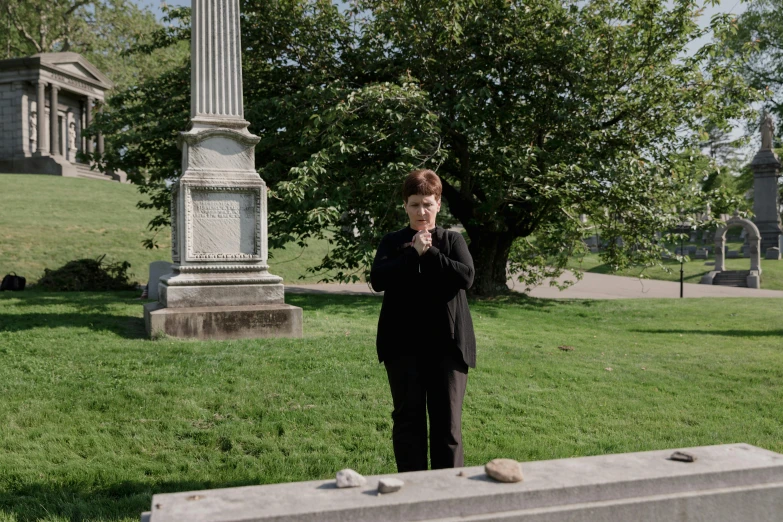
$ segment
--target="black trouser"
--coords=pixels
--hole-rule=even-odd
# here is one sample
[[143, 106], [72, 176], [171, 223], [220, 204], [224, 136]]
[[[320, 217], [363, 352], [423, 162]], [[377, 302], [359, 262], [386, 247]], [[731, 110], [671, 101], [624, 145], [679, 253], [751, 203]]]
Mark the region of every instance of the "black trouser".
[[392, 413], [393, 425], [392, 438], [398, 472], [428, 470], [427, 414], [429, 414], [430, 428], [429, 438], [432, 469], [462, 467], [464, 463], [461, 429], [461, 410], [467, 382], [468, 367], [462, 360], [458, 351], [456, 357], [449, 354], [428, 357], [404, 356], [385, 362], [393, 400], [394, 409]]

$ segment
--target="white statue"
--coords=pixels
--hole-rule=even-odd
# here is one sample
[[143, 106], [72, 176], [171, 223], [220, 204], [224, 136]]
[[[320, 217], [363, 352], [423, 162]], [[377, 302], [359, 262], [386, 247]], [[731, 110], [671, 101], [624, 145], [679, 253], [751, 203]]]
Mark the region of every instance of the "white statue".
[[37, 143], [38, 128], [37, 113], [34, 109], [30, 114], [29, 131], [29, 139], [33, 144]]
[[69, 125], [68, 132], [68, 142], [70, 150], [76, 150], [76, 133], [75, 124], [72, 120]]
[[774, 123], [770, 114], [766, 110], [760, 126], [761, 138], [761, 150], [771, 150], [773, 145]]

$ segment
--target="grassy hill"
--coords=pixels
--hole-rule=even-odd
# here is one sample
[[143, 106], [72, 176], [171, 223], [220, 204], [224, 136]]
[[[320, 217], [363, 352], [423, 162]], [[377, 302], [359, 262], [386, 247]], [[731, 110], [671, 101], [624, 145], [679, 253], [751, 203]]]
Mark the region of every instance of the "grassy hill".
[[[133, 185], [82, 179], [48, 176], [0, 174], [0, 192], [2, 199], [0, 210], [0, 276], [13, 271], [27, 278], [29, 283], [37, 281], [43, 274], [45, 268], [54, 269], [74, 259], [98, 257], [105, 254], [107, 261], [127, 261], [131, 263], [131, 272], [136, 281], [146, 283], [149, 262], [160, 260], [170, 261], [170, 229], [163, 230], [156, 236], [161, 249], [149, 250], [142, 247], [142, 240], [150, 236], [147, 225], [155, 212], [137, 208], [136, 204], [141, 197]], [[312, 241], [307, 249], [303, 250], [294, 244], [283, 250], [272, 250], [270, 258], [271, 272], [290, 282], [300, 281], [299, 276], [305, 274], [306, 267], [316, 265], [329, 248], [325, 241]], [[321, 277], [309, 275], [304, 282], [316, 282]]]

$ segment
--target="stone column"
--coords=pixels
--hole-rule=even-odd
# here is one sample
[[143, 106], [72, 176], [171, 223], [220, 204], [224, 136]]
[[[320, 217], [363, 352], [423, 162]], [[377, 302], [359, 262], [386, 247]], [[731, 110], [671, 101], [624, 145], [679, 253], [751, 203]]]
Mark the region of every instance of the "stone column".
[[[86, 114], [86, 125], [89, 126], [92, 122], [93, 107], [94, 99], [91, 97], [87, 97], [85, 106]], [[86, 152], [91, 155], [94, 151], [93, 141], [91, 137], [86, 137]]]
[[52, 84], [50, 88], [50, 152], [53, 156], [62, 154], [59, 147], [59, 135], [58, 112], [58, 95], [59, 87], [53, 84]]
[[191, 120], [195, 123], [225, 123], [229, 122], [244, 123], [243, 106], [239, 12], [238, 2], [234, 0], [192, 0], [191, 92]]
[[[96, 138], [96, 151], [98, 155], [102, 156], [104, 153], [104, 138], [102, 133], [98, 131]], [[102, 108], [100, 102], [96, 102], [95, 107], [95, 112], [101, 112]]]
[[37, 113], [38, 125], [37, 148], [37, 155], [43, 156], [48, 155], [49, 152], [46, 141], [47, 131], [47, 125], [45, 109], [45, 92], [46, 82], [40, 81], [37, 82]]
[[725, 271], [725, 253], [726, 237], [727, 228], [724, 227], [718, 230], [715, 235], [715, 260], [714, 271], [719, 271], [717, 272]]
[[172, 228], [172, 272], [149, 284], [158, 284], [159, 302], [145, 305], [144, 314], [148, 334], [154, 338], [161, 333], [171, 336], [210, 339], [249, 338], [278, 336], [297, 337], [302, 336], [302, 309], [284, 304], [283, 279], [268, 272], [267, 259], [266, 185], [256, 172], [254, 154], [259, 138], [248, 132], [243, 110], [238, 0], [192, 0], [191, 19], [191, 119], [189, 130], [180, 134], [179, 145], [183, 152], [181, 178], [172, 188], [171, 224]]

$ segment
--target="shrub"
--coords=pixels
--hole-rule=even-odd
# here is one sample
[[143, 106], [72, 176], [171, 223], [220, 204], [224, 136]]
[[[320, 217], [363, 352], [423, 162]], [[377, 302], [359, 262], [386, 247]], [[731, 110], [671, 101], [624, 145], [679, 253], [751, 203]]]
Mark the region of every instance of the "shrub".
[[104, 255], [94, 259], [82, 259], [71, 261], [56, 270], [45, 269], [44, 276], [38, 281], [38, 286], [53, 291], [92, 291], [125, 290], [133, 289], [135, 285], [130, 281], [128, 270], [131, 266], [129, 262], [125, 261], [113, 263], [105, 263]]

